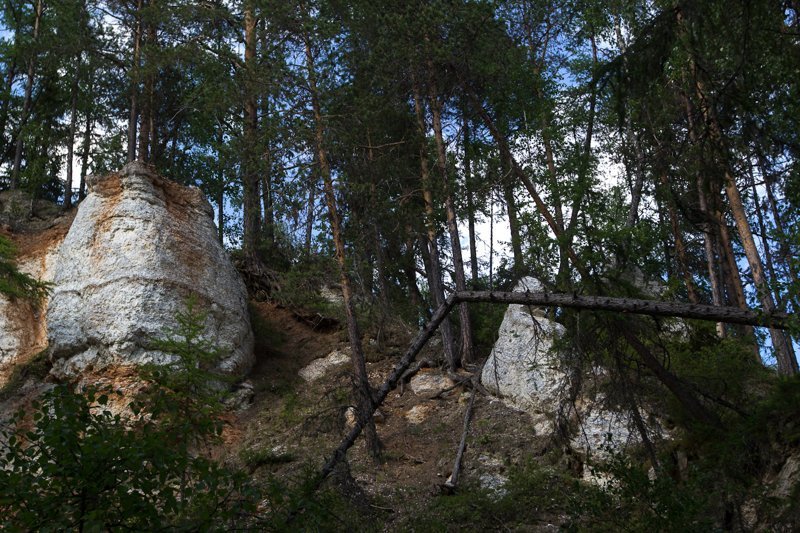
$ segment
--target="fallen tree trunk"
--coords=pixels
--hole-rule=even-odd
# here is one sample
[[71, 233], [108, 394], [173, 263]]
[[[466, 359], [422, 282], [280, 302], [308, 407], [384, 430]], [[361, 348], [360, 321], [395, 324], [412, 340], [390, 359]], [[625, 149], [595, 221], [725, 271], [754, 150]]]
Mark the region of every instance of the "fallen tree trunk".
[[466, 449], [467, 440], [473, 411], [475, 397], [478, 392], [474, 386], [472, 392], [465, 414], [462, 435], [457, 452], [452, 472], [444, 484], [442, 488], [449, 493], [454, 493], [457, 488], [461, 470], [461, 465], [463, 460], [463, 456]]
[[733, 307], [627, 298], [599, 296], [588, 296], [560, 293], [530, 292], [463, 291], [455, 293], [455, 302], [483, 302], [530, 305], [550, 307], [564, 307], [600, 311], [607, 311], [658, 316], [697, 319], [710, 321], [785, 329], [789, 327], [789, 314], [781, 312], [766, 313], [752, 310]]

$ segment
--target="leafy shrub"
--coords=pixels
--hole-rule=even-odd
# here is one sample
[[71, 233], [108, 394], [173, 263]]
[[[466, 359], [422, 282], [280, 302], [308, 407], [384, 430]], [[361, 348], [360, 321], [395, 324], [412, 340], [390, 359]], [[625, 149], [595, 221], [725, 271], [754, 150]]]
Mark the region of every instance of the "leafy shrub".
[[36, 301], [40, 300], [48, 294], [49, 290], [49, 284], [40, 281], [27, 274], [20, 272], [16, 267], [13, 261], [15, 250], [13, 243], [7, 238], [0, 234], [0, 294], [12, 298], [27, 298]]
[[175, 357], [171, 365], [146, 367], [142, 374], [152, 385], [130, 404], [133, 418], [113, 413], [110, 406], [111, 391], [89, 388], [77, 392], [65, 385], [57, 386], [32, 405], [32, 420], [23, 409], [16, 413], [0, 433], [0, 528], [15, 530], [54, 530], [73, 529], [92, 531], [115, 529], [151, 530], [158, 529], [202, 530], [228, 528], [244, 522], [255, 509], [257, 492], [241, 474], [195, 454], [194, 447], [199, 441], [216, 438], [222, 431], [217, 415], [221, 408], [219, 378], [209, 370], [219, 354], [202, 335], [203, 314], [195, 312], [191, 301], [186, 312], [178, 314], [179, 326], [171, 336], [153, 345]]
[[97, 531], [113, 529], [151, 530], [160, 529], [207, 529], [241, 521], [242, 513], [252, 511], [253, 505], [250, 490], [242, 474], [231, 471], [209, 460], [189, 454], [185, 447], [174, 446], [167, 429], [153, 421], [144, 423], [134, 430], [119, 414], [113, 414], [109, 408], [109, 394], [93, 389], [77, 392], [62, 384], [45, 394], [41, 401], [33, 404], [33, 428], [25, 430], [27, 415], [22, 410], [14, 416], [10, 425], [2, 430], [3, 450], [0, 459], [0, 528], [11, 530], [50, 530], [77, 529], [83, 531]]
[[150, 384], [132, 405], [133, 410], [146, 412], [177, 440], [183, 440], [189, 435], [196, 441], [217, 437], [222, 432], [222, 425], [218, 417], [222, 410], [226, 383], [231, 379], [214, 370], [222, 354], [204, 334], [205, 330], [206, 314], [197, 310], [197, 301], [191, 297], [187, 302], [185, 311], [177, 313], [176, 318], [179, 327], [166, 331], [166, 337], [152, 342], [151, 348], [168, 354], [172, 359], [165, 364], [143, 365], [139, 374]]

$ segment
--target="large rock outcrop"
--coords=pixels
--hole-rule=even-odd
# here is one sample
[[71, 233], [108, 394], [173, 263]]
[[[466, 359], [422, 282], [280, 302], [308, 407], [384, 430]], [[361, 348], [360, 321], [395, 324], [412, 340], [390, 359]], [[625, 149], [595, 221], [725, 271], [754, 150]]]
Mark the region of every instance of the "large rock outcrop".
[[[508, 306], [499, 331], [499, 336], [484, 367], [481, 378], [484, 387], [507, 404], [530, 414], [537, 434], [553, 437], [558, 427], [567, 428], [570, 448], [584, 456], [607, 457], [610, 450], [622, 450], [629, 442], [639, 442], [638, 433], [632, 431], [628, 413], [623, 409], [608, 406], [599, 388], [590, 386], [592, 382], [602, 381], [604, 373], [602, 369], [594, 369], [590, 376], [573, 376], [564, 362], [565, 355], [554, 348], [554, 342], [565, 333], [563, 326], [546, 318], [544, 310], [530, 306], [512, 304]], [[537, 292], [543, 290], [541, 282], [529, 277], [522, 279], [514, 289], [515, 292]]]
[[212, 209], [199, 190], [182, 186], [157, 176], [140, 163], [131, 163], [118, 173], [88, 179], [89, 193], [80, 206], [74, 221], [58, 252], [53, 289], [47, 309], [47, 325], [49, 348], [54, 363], [52, 373], [62, 377], [73, 377], [85, 371], [110, 366], [166, 361], [165, 355], [151, 348], [150, 342], [176, 326], [176, 314], [183, 310], [188, 298], [196, 297], [199, 308], [207, 312], [206, 333], [224, 355], [218, 367], [228, 374], [240, 375], [249, 370], [253, 359], [253, 339], [248, 316], [246, 288], [216, 237]]

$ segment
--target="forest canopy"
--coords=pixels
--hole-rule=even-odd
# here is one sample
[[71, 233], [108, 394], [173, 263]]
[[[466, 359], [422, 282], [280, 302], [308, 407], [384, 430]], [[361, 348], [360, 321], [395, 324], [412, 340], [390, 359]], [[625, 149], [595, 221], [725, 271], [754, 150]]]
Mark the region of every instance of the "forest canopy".
[[[451, 290], [506, 288], [523, 275], [535, 275], [552, 292], [641, 297], [641, 281], [656, 283], [675, 301], [795, 313], [798, 301], [798, 187], [800, 24], [797, 2], [747, 1], [393, 1], [379, 2], [228, 0], [189, 2], [170, 0], [7, 0], [0, 11], [0, 185], [71, 206], [86, 197], [86, 175], [111, 171], [139, 159], [175, 181], [200, 187], [215, 207], [220, 240], [239, 251], [244, 262], [257, 272], [280, 271], [329, 257], [349, 297], [377, 303], [419, 320], [441, 305]], [[742, 339], [785, 374], [798, 372], [794, 343], [787, 332], [717, 324], [717, 337]], [[442, 324], [449, 366], [469, 365], [474, 357], [471, 316], [462, 303], [457, 325]], [[478, 241], [488, 239], [475, 228], [500, 216], [508, 223], [510, 256], [479, 255]]]

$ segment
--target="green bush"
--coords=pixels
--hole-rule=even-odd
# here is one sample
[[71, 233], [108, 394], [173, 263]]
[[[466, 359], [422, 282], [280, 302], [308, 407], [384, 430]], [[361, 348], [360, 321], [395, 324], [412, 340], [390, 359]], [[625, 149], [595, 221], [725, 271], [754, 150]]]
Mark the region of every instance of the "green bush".
[[242, 521], [254, 506], [251, 491], [241, 473], [231, 471], [209, 460], [189, 454], [186, 447], [175, 446], [169, 429], [153, 421], [144, 422], [134, 428], [118, 414], [113, 414], [109, 407], [109, 394], [93, 389], [76, 392], [62, 385], [45, 394], [42, 400], [33, 404], [33, 427], [26, 430], [26, 413], [20, 410], [2, 431], [3, 449], [0, 455], [0, 529], [48, 531], [76, 529], [81, 531], [178, 529], [191, 530], [219, 528]]
[[177, 440], [184, 440], [188, 435], [197, 442], [221, 435], [222, 425], [218, 417], [222, 410], [225, 393], [230, 378], [214, 370], [222, 354], [204, 334], [205, 330], [206, 314], [196, 310], [197, 304], [195, 298], [190, 298], [187, 302], [185, 311], [176, 314], [177, 328], [166, 332], [166, 337], [152, 342], [151, 349], [162, 351], [172, 358], [165, 364], [144, 365], [140, 372], [142, 378], [150, 384], [131, 406], [137, 411], [145, 411]]
[[15, 253], [15, 249], [13, 243], [7, 238], [0, 234], [0, 295], [4, 295], [11, 298], [26, 298], [38, 301], [45, 297], [49, 291], [49, 284], [40, 281], [27, 274], [20, 272], [16, 267], [13, 260]]
[[219, 378], [209, 370], [219, 354], [202, 336], [203, 317], [190, 302], [187, 311], [178, 315], [179, 328], [168, 338], [154, 345], [175, 357], [173, 363], [160, 367], [147, 367], [142, 373], [151, 385], [129, 405], [131, 412], [125, 416], [110, 410], [112, 391], [89, 388], [77, 392], [65, 384], [56, 387], [32, 404], [32, 421], [23, 408], [2, 428], [0, 460], [0, 530], [62, 530], [101, 531], [113, 529], [153, 530], [160, 529], [201, 530], [230, 528], [247, 522], [254, 511], [258, 493], [246, 480], [244, 474], [227, 468], [196, 454], [197, 443], [218, 437], [222, 428], [217, 416], [221, 408]]

